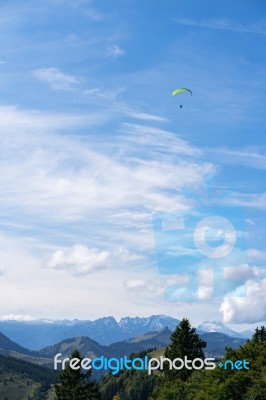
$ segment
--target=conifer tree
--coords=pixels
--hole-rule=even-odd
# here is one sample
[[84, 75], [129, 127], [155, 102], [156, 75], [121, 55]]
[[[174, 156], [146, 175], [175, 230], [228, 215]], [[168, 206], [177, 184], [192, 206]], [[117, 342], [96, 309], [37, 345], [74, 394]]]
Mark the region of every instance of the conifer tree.
[[69, 364], [65, 369], [60, 372], [59, 376], [60, 380], [60, 384], [55, 384], [55, 390], [56, 396], [54, 400], [95, 400], [100, 398], [99, 390], [97, 386], [94, 382], [90, 382], [89, 378], [91, 374], [91, 370], [85, 373], [81, 369], [81, 365], [82, 357], [78, 350], [76, 350], [71, 354], [70, 359], [74, 358], [79, 359], [79, 363], [76, 365], [80, 367], [77, 369], [72, 369]]
[[[193, 360], [196, 358], [204, 359], [204, 354], [203, 350], [206, 346], [206, 344], [199, 336], [196, 332], [196, 329], [191, 327], [189, 320], [184, 318], [177, 327], [175, 331], [171, 334], [171, 341], [170, 345], [166, 348], [165, 355], [169, 359], [173, 360], [180, 357], [183, 361], [186, 355], [188, 360]], [[165, 377], [169, 378], [177, 377], [185, 382], [191, 374], [193, 370], [183, 368], [179, 370], [165, 370]]]
[[252, 338], [253, 341], [258, 342], [266, 342], [266, 330], [265, 326], [261, 326], [260, 330], [258, 327], [255, 329], [255, 332]]

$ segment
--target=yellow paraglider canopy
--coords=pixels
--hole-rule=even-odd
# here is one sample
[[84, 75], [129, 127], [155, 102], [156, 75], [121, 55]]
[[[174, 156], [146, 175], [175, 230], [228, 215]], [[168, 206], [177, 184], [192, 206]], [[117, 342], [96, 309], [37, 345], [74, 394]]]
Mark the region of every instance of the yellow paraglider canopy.
[[183, 92], [187, 92], [191, 93], [192, 96], [192, 91], [186, 88], [178, 88], [176, 89], [172, 92], [172, 96], [177, 95], [175, 94]]

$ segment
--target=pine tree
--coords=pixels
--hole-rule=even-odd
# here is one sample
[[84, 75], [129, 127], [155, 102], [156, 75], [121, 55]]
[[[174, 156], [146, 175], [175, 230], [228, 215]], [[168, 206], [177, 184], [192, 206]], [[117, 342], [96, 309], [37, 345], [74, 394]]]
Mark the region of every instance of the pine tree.
[[[186, 355], [188, 360], [193, 360], [197, 358], [204, 359], [204, 354], [203, 350], [206, 346], [206, 344], [199, 336], [196, 332], [195, 328], [192, 328], [189, 322], [189, 320], [184, 318], [177, 327], [175, 331], [171, 334], [171, 343], [166, 349], [165, 353], [165, 357], [173, 360], [180, 357], [183, 361]], [[165, 370], [165, 377], [170, 379], [177, 377], [185, 382], [194, 370], [189, 370], [184, 367], [180, 370]]]
[[258, 327], [255, 329], [255, 332], [252, 338], [253, 341], [256, 342], [266, 342], [266, 330], [265, 326], [261, 326], [260, 330]]
[[82, 357], [78, 350], [76, 350], [71, 354], [70, 359], [76, 358], [80, 360], [78, 364], [79, 369], [72, 369], [69, 364], [59, 375], [60, 380], [60, 384], [55, 385], [55, 390], [56, 396], [54, 400], [95, 400], [100, 398], [100, 396], [97, 385], [93, 382], [88, 381], [92, 370], [90, 370], [86, 373], [83, 373], [80, 367], [82, 359]]

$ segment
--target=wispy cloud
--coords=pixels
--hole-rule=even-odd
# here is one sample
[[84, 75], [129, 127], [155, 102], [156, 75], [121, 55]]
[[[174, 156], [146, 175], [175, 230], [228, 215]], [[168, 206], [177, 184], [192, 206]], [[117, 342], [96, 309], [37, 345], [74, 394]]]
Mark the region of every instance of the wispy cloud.
[[58, 69], [53, 67], [49, 67], [51, 68], [43, 68], [37, 69], [33, 71], [32, 72], [34, 76], [43, 81], [48, 83], [51, 88], [55, 90], [70, 90], [77, 85], [79, 85], [82, 81], [82, 79], [68, 74], [64, 73]]
[[[21, 136], [26, 134], [27, 138], [31, 135], [31, 142], [33, 143], [40, 138], [39, 134], [49, 131], [57, 132], [62, 129], [70, 128], [71, 129], [84, 126], [88, 126], [91, 124], [98, 124], [106, 120], [107, 114], [101, 113], [91, 113], [89, 115], [69, 113], [47, 112], [38, 111], [31, 109], [26, 110], [15, 106], [5, 106], [0, 108], [0, 126], [2, 133], [0, 141], [5, 137], [7, 137], [12, 133], [16, 133], [20, 130], [20, 138], [16, 138], [18, 146], [21, 140]], [[24, 141], [24, 147], [30, 144]]]
[[158, 152], [157, 156], [162, 160], [167, 152], [168, 155], [168, 160], [170, 154], [175, 156], [180, 153], [184, 156], [188, 156], [198, 158], [202, 154], [200, 149], [199, 149], [192, 144], [182, 138], [175, 133], [149, 125], [123, 123], [120, 129], [122, 138], [124, 143], [132, 147], [132, 149], [139, 149], [147, 146], [149, 149], [149, 154], [153, 154], [157, 151]]
[[102, 14], [94, 8], [90, 7], [87, 7], [85, 11], [85, 15], [86, 15], [91, 19], [95, 21], [102, 21], [104, 18], [103, 14]]
[[98, 94], [100, 93], [100, 89], [98, 88], [93, 88], [91, 89], [86, 89], [84, 92], [85, 95], [93, 95]]
[[[211, 9], [195, 11], [195, 18], [176, 18], [176, 34], [166, 24], [163, 32], [149, 32], [139, 21], [146, 17], [141, 8], [129, 13], [127, 5], [110, 7], [93, 0], [51, 0], [43, 1], [41, 21], [34, 0], [16, 6], [8, 3], [1, 7], [1, 34], [7, 38], [1, 53], [8, 58], [8, 65], [1, 65], [3, 102], [24, 106], [0, 107], [1, 187], [0, 206], [1, 229], [10, 239], [0, 241], [0, 267], [1, 293], [7, 299], [1, 313], [20, 316], [43, 313], [79, 317], [88, 313], [88, 290], [99, 306], [93, 314], [148, 313], [156, 305], [161, 310], [177, 312], [177, 305], [162, 301], [164, 288], [169, 285], [159, 273], [155, 259], [155, 239], [152, 227], [152, 214], [157, 211], [168, 212], [198, 204], [213, 176], [220, 187], [233, 180], [250, 192], [231, 193], [230, 203], [247, 206], [247, 217], [254, 218], [266, 204], [263, 171], [266, 165], [262, 130], [265, 117], [263, 82], [265, 72], [263, 46], [266, 29], [265, 21], [248, 24], [246, 9], [227, 19], [207, 19]], [[189, 85], [193, 91], [193, 97], [182, 97], [183, 109], [179, 109], [179, 99], [170, 96], [175, 85]], [[251, 246], [259, 249], [251, 254], [256, 263], [263, 263], [265, 255], [259, 241]], [[200, 315], [202, 305], [180, 307], [180, 311]], [[186, 6], [167, 11], [167, 15], [183, 16]], [[154, 9], [151, 22], [161, 23], [161, 14]], [[251, 33], [244, 42], [237, 40], [244, 33]], [[204, 280], [203, 296], [207, 296], [209, 288]], [[208, 314], [208, 303], [204, 309], [204, 319]], [[254, 21], [260, 21], [258, 12], [254, 14]], [[249, 146], [254, 137], [256, 149]], [[196, 29], [204, 35], [190, 34]], [[190, 196], [190, 189], [200, 196]], [[252, 280], [260, 277], [247, 275]], [[111, 303], [106, 302], [106, 298], [113, 298]], [[256, 223], [252, 229], [258, 233]], [[205, 148], [212, 145], [216, 150]]]
[[236, 149], [220, 148], [214, 148], [205, 150], [209, 157], [215, 156], [215, 160], [220, 162], [225, 163], [244, 166], [257, 169], [266, 170], [266, 157], [265, 150], [263, 153], [263, 149], [257, 149], [253, 147], [251, 148], [240, 148]]
[[263, 251], [252, 248], [253, 249], [249, 249], [248, 253], [249, 257], [253, 260], [261, 260], [266, 261], [266, 251]]
[[174, 18], [175, 22], [181, 25], [188, 26], [211, 29], [224, 30], [239, 32], [261, 34], [266, 35], [266, 24], [264, 21], [252, 24], [253, 25], [247, 25], [237, 24], [232, 21], [228, 19], [218, 19], [196, 20], [188, 18], [183, 18]]
[[265, 192], [259, 193], [238, 193], [236, 192], [226, 198], [226, 201], [230, 204], [234, 204], [240, 206], [249, 208], [250, 207], [258, 208], [264, 210], [265, 210], [266, 206], [266, 194]]
[[136, 119], [147, 121], [151, 121], [166, 122], [167, 120], [168, 119], [155, 115], [134, 110], [127, 109], [129, 110], [125, 110], [125, 113], [132, 117]]
[[125, 53], [125, 52], [122, 48], [115, 44], [114, 44], [107, 47], [105, 53], [106, 57], [109, 57], [115, 59], [124, 55]]
[[164, 291], [167, 286], [179, 283], [184, 283], [186, 279], [182, 276], [175, 275], [169, 276], [156, 275], [155, 273], [152, 278], [148, 279], [147, 280], [147, 276], [142, 278], [133, 277], [124, 281], [123, 285], [127, 293], [131, 293], [143, 297], [154, 295], [157, 296], [163, 296]]
[[[6, 157], [2, 162], [1, 183], [5, 195], [1, 197], [1, 205], [10, 209], [18, 207], [20, 211], [37, 213], [46, 217], [67, 220], [84, 218], [97, 209], [100, 214], [105, 210], [112, 214], [118, 209], [123, 210], [129, 207], [143, 207], [151, 210], [174, 209], [184, 201], [179, 191], [185, 185], [200, 186], [208, 175], [216, 172], [212, 164], [193, 159], [197, 154], [197, 149], [172, 133], [147, 126], [135, 125], [124, 125], [121, 133], [113, 132], [112, 136], [120, 139], [115, 143], [103, 146], [102, 141], [97, 144], [95, 135], [90, 136], [86, 142], [80, 142], [73, 137], [61, 136], [54, 132], [49, 134], [49, 129], [53, 130], [55, 125], [69, 128], [71, 122], [73, 128], [86, 123], [87, 116], [61, 116], [61, 122], [56, 114], [53, 116], [8, 108], [9, 114], [4, 110], [0, 125], [7, 139], [2, 142]], [[16, 134], [19, 129], [20, 135], [14, 144], [9, 133]]]

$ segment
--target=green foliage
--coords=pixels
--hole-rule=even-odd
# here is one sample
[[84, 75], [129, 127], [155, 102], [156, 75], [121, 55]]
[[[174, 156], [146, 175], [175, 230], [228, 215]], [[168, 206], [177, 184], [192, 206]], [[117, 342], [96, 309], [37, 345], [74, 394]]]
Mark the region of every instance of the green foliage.
[[100, 398], [100, 396], [97, 385], [93, 382], [89, 382], [89, 377], [91, 373], [91, 369], [87, 373], [83, 373], [81, 369], [81, 365], [82, 357], [80, 353], [76, 349], [71, 355], [70, 359], [76, 358], [80, 360], [77, 365], [79, 369], [72, 369], [69, 364], [59, 375], [60, 384], [55, 385], [55, 391], [56, 395], [55, 400], [95, 400]]
[[0, 399], [18, 400], [22, 399], [33, 400], [47, 400], [47, 395], [52, 383], [56, 382], [56, 375], [52, 370], [39, 366], [35, 364], [11, 357], [0, 356]]
[[245, 400], [265, 400], [266, 398], [266, 374], [261, 378], [264, 380], [258, 380], [251, 386], [249, 388], [247, 392]]
[[258, 327], [255, 329], [255, 333], [254, 334], [252, 340], [256, 342], [266, 342], [266, 328], [263, 326], [261, 326], [260, 330]]
[[[124, 370], [115, 375], [110, 374], [102, 378], [100, 387], [101, 397], [104, 400], [111, 400], [115, 399], [126, 400], [146, 400], [155, 388], [156, 382], [156, 378], [152, 375], [148, 375], [147, 371], [129, 370]], [[131, 358], [143, 358], [147, 355], [146, 351], [140, 353], [131, 355]]]
[[[193, 360], [196, 358], [204, 359], [204, 355], [203, 348], [206, 347], [206, 343], [202, 340], [196, 332], [195, 328], [192, 328], [188, 320], [184, 318], [177, 327], [175, 331], [171, 334], [171, 341], [170, 345], [166, 348], [165, 353], [165, 357], [174, 360], [175, 358], [179, 358], [184, 359], [186, 355], [189, 360]], [[176, 377], [184, 381], [186, 381], [191, 374], [192, 374], [192, 370], [184, 368], [180, 370], [172, 370], [166, 369], [165, 374], [165, 379], [173, 379]]]
[[183, 400], [184, 398], [186, 387], [185, 382], [179, 379], [177, 379], [170, 382], [169, 380], [163, 380], [156, 388], [149, 399], [151, 400], [155, 399], [166, 400]]
[[244, 346], [240, 346], [236, 351], [228, 347], [223, 361], [230, 358], [232, 361], [241, 360], [246, 360], [250, 363], [249, 370], [225, 370], [217, 368], [212, 371], [204, 371], [204, 379], [194, 400], [210, 400], [214, 398], [218, 400], [237, 400], [241, 399], [246, 400], [257, 400], [266, 399], [266, 349], [265, 342], [261, 341], [257, 341], [253, 336], [252, 340], [247, 342]]
[[[249, 364], [250, 369], [241, 369], [243, 370], [216, 368], [213, 370], [195, 370], [185, 380], [180, 379], [180, 375], [166, 373], [161, 375], [158, 379], [158, 384], [149, 399], [154, 400], [227, 400], [266, 400], [266, 342], [265, 327], [261, 327], [256, 329], [253, 339], [248, 341], [237, 349], [227, 348], [225, 356], [222, 362], [226, 360], [246, 360]], [[178, 341], [179, 335], [172, 335], [171, 351], [174, 349], [173, 343]], [[181, 358], [189, 354], [188, 349], [176, 356]], [[186, 332], [188, 325], [186, 322]], [[169, 354], [173, 357], [173, 352]]]
[[19, 359], [17, 359], [12, 357], [0, 356], [0, 376], [10, 373], [11, 375], [18, 374], [26, 378], [24, 380], [31, 379], [42, 384], [50, 384], [56, 381], [56, 376], [53, 370]]
[[[203, 348], [206, 347], [206, 343], [202, 340], [196, 332], [195, 328], [192, 328], [188, 320], [184, 318], [177, 327], [171, 336], [171, 342], [165, 351], [165, 357], [172, 360], [179, 358], [184, 360], [186, 356], [188, 360], [193, 360], [196, 358], [204, 359], [204, 355]], [[167, 368], [168, 364], [164, 363], [164, 371], [159, 378], [157, 385], [150, 399], [159, 400], [176, 400], [190, 398], [192, 399], [189, 388], [185, 383], [193, 373], [193, 371], [185, 368], [179, 370]]]
[[122, 400], [146, 400], [152, 392], [155, 386], [156, 382], [155, 377], [147, 374], [147, 371], [137, 371], [134, 370], [130, 371], [123, 371], [116, 375], [109, 375], [103, 378], [101, 384], [100, 390], [103, 400], [112, 400], [116, 394]]

